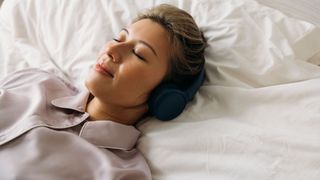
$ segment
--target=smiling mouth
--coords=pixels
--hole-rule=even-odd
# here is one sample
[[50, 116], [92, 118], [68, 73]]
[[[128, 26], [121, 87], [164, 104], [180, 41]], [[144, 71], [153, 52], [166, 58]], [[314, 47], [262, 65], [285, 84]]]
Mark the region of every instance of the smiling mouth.
[[105, 67], [101, 64], [99, 63], [98, 62], [95, 66], [95, 70], [102, 74], [106, 76], [112, 77], [113, 78], [114, 77], [112, 73]]

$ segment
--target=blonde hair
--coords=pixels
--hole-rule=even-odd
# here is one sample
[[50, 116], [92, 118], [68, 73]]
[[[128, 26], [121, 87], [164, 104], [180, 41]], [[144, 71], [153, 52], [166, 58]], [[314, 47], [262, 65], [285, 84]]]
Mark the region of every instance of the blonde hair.
[[183, 86], [188, 85], [185, 83], [191, 82], [195, 77], [203, 69], [205, 61], [204, 56], [204, 50], [207, 45], [206, 40], [194, 20], [192, 16], [185, 11], [174, 6], [166, 4], [161, 4], [145, 11], [140, 13], [133, 21], [134, 22], [144, 19], [149, 19], [160, 24], [169, 34], [170, 41], [172, 45], [170, 55], [170, 70], [166, 77], [164, 81], [175, 83], [179, 86]]

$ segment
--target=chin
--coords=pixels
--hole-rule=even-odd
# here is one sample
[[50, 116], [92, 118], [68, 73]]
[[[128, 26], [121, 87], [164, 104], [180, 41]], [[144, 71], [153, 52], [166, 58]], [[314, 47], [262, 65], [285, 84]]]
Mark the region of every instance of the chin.
[[95, 82], [97, 81], [92, 74], [92, 72], [88, 73], [90, 74], [85, 78], [84, 84], [88, 91], [92, 94], [95, 88], [95, 85], [96, 87], [98, 83]]
[[85, 80], [84, 84], [87, 90], [92, 94], [93, 94], [90, 82], [86, 80]]

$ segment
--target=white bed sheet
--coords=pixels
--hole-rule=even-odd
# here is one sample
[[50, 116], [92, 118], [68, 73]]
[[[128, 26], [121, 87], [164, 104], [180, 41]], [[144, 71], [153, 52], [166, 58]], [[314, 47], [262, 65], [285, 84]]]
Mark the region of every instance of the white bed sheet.
[[209, 40], [209, 46], [206, 50], [206, 79], [203, 86], [192, 102], [187, 106], [186, 111], [173, 121], [163, 122], [150, 118], [138, 125], [143, 134], [138, 143], [138, 147], [147, 159], [155, 180], [208, 179], [230, 180], [234, 179], [259, 180], [281, 180], [285, 179], [296, 180], [301, 179], [318, 180], [320, 175], [320, 69], [314, 62], [310, 63], [310, 58], [320, 52], [320, 30], [310, 23], [290, 18], [278, 11], [261, 5], [252, 0], [177, 0], [171, 1], [161, 0], [143, 1], [135, 0], [131, 2], [118, 0], [104, 1], [100, 0], [56, 1], [30, 0], [12, 0], [4, 2], [0, 13], [0, 78], [10, 72], [27, 67], [38, 67], [53, 71], [67, 80], [77, 83], [80, 87], [88, 68], [93, 64], [102, 45], [117, 34], [120, 29], [129, 23], [131, 18], [140, 10], [161, 3], [171, 3], [191, 13]]
[[317, 26], [320, 26], [320, 1], [318, 0], [257, 0], [258, 2], [262, 4], [276, 9], [292, 17], [307, 21]]

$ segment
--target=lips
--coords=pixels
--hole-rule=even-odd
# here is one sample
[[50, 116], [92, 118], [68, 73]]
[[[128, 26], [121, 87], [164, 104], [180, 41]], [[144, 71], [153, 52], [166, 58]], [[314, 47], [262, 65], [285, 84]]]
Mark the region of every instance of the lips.
[[106, 76], [112, 77], [113, 78], [114, 76], [111, 70], [101, 62], [98, 62], [95, 66], [95, 70], [102, 74]]

